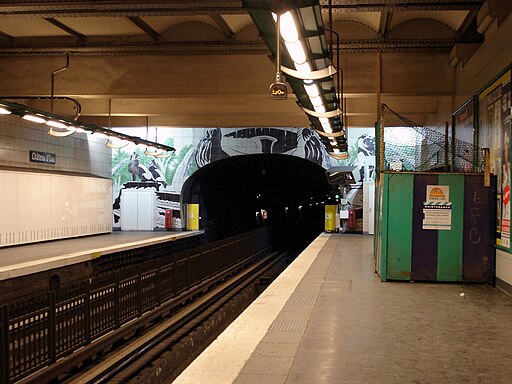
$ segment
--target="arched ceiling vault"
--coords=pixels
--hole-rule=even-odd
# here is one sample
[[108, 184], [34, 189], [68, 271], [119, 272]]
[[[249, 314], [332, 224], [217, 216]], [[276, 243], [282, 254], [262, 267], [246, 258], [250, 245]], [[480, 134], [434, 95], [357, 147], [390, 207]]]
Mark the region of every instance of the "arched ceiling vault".
[[[268, 88], [276, 75], [269, 49], [261, 38], [241, 0], [214, 1], [210, 0], [82, 1], [7, 0], [0, 2], [0, 97], [28, 97], [49, 96], [51, 92], [51, 72], [64, 66], [66, 54], [70, 57], [70, 67], [55, 74], [55, 95], [75, 98], [82, 106], [81, 120], [101, 125], [135, 126], [145, 125], [147, 115], [151, 125], [193, 127], [224, 126], [309, 126], [308, 119], [296, 104], [292, 94], [287, 101], [269, 101]], [[348, 127], [374, 125], [378, 100], [421, 124], [438, 111], [440, 103], [449, 102], [454, 88], [453, 68], [449, 65], [450, 51], [457, 43], [480, 44], [483, 37], [476, 32], [476, 15], [485, 0], [446, 1], [434, 0], [332, 0], [331, 16], [334, 30], [340, 33], [340, 61], [344, 74], [344, 102]], [[69, 102], [55, 100], [56, 113], [72, 114]], [[320, 0], [325, 27], [329, 22], [329, 0]], [[26, 103], [47, 110], [47, 100], [30, 99]]]

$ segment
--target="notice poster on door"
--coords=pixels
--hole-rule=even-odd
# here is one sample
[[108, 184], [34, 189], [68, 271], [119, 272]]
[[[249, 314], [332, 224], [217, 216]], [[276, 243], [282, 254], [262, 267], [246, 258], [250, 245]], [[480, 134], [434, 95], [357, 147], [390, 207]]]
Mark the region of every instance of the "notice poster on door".
[[423, 212], [424, 216], [423, 221], [422, 228], [426, 230], [451, 230], [452, 214], [452, 206], [449, 197], [449, 186], [431, 185], [427, 185], [426, 190], [426, 200], [423, 205]]

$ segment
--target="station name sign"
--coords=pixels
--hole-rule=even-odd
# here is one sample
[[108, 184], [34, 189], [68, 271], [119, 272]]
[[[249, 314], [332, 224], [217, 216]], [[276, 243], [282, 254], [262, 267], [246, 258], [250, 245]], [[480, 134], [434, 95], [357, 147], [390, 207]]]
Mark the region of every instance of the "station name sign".
[[29, 153], [29, 161], [32, 162], [48, 164], [56, 165], [56, 156], [54, 153], [50, 153], [37, 151], [30, 150]]

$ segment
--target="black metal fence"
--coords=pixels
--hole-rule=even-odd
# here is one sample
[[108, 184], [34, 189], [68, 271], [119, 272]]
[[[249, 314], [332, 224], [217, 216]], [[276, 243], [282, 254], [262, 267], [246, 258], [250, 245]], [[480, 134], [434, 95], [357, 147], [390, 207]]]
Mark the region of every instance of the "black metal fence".
[[171, 254], [167, 257], [144, 264], [105, 274], [97, 278], [79, 282], [53, 291], [7, 303], [0, 306], [0, 384], [6, 384], [19, 380], [84, 346], [113, 330], [155, 308], [208, 278], [240, 261], [250, 253], [270, 247], [270, 234], [266, 227], [255, 231], [183, 251]]

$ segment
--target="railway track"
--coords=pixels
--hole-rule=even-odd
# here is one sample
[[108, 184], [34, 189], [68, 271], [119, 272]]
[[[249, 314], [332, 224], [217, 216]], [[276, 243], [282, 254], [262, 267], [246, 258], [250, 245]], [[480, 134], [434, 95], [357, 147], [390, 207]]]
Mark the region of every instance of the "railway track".
[[[54, 364], [20, 381], [20, 383], [32, 383], [51, 382], [80, 384], [103, 383], [124, 383], [135, 377], [164, 353], [177, 344], [233, 298], [256, 281], [282, 260], [288, 256], [289, 252], [280, 252], [264, 253], [260, 252], [236, 264], [222, 273], [194, 287], [141, 317], [106, 335], [95, 342], [58, 361]], [[172, 372], [175, 377], [178, 372]]]

